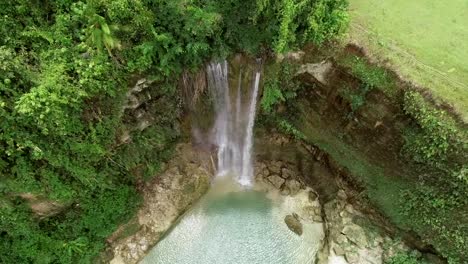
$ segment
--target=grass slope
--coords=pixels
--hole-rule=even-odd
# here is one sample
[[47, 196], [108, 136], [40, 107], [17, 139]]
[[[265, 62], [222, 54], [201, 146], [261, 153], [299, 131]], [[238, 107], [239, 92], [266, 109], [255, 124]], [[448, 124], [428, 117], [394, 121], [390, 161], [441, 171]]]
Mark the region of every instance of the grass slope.
[[386, 61], [403, 76], [413, 82], [430, 90], [435, 97], [452, 105], [466, 123], [468, 120], [468, 1], [462, 0], [441, 1], [437, 0], [350, 0], [351, 27], [349, 37], [351, 41], [367, 48], [371, 54]]

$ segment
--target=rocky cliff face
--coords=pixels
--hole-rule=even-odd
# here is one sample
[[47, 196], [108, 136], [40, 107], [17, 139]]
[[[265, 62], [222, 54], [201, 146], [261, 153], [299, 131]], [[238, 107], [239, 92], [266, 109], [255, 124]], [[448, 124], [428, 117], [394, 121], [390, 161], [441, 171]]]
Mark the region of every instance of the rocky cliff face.
[[301, 236], [301, 223], [305, 221], [314, 224], [319, 224], [324, 235], [321, 244], [321, 248], [317, 255], [317, 263], [323, 264], [328, 263], [371, 264], [386, 263], [399, 254], [407, 254], [415, 251], [403, 241], [394, 236], [395, 230], [391, 224], [380, 220], [380, 215], [369, 206], [358, 199], [355, 189], [346, 182], [341, 168], [333, 163], [330, 157], [318, 149], [296, 142], [278, 134], [269, 136], [257, 141], [257, 162], [255, 168], [257, 185], [264, 186], [265, 191], [277, 190], [282, 196], [293, 197], [297, 200], [306, 193], [308, 198], [303, 200], [293, 213], [285, 216], [285, 222], [292, 231]]
[[300, 103], [304, 109], [303, 126], [310, 124], [315, 127], [315, 131], [319, 130], [330, 131], [342, 140], [366, 155], [375, 157], [379, 162], [391, 167], [402, 167], [403, 163], [398, 157], [404, 141], [403, 137], [405, 126], [411, 122], [401, 107], [402, 90], [393, 90], [395, 96], [391, 97], [381, 90], [376, 88], [365, 92], [360, 90], [364, 89], [362, 81], [351, 75], [348, 70], [338, 65], [331, 60], [325, 60], [317, 63], [303, 63], [296, 76], [305, 87], [303, 99]]
[[[396, 90], [390, 92], [384, 89], [367, 89], [364, 81], [354, 76], [343, 66], [338, 64], [334, 59], [310, 57], [309, 53], [299, 52], [282, 58], [299, 65], [297, 73], [292, 77], [301, 83], [302, 88], [296, 102], [297, 106], [295, 125], [304, 135], [306, 139], [299, 139], [279, 133], [276, 127], [258, 127], [255, 140], [256, 161], [255, 170], [256, 180], [266, 191], [277, 190], [282, 196], [299, 197], [307, 193], [308, 201], [294, 212], [284, 218], [287, 225], [300, 236], [301, 221], [307, 221], [320, 225], [324, 234], [321, 250], [318, 255], [317, 263], [385, 263], [398, 254], [411, 252], [414, 248], [433, 257], [434, 249], [409, 230], [402, 230], [395, 213], [401, 187], [405, 185], [400, 180], [414, 175], [412, 168], [400, 155], [404, 140], [404, 131], [411, 122], [401, 106], [403, 82], [397, 81]], [[174, 159], [166, 165], [164, 172], [143, 187], [144, 204], [131, 225], [136, 233], [125, 238], [126, 226], [110, 238], [114, 257], [111, 263], [136, 263], [152, 245], [156, 243], [179, 215], [201, 196], [208, 187], [213, 161], [207, 155], [204, 159], [187, 145], [180, 145]], [[152, 114], [148, 114], [148, 109], [154, 109], [147, 102], [153, 100], [150, 93], [145, 97], [145, 90], [151, 83], [139, 81], [129, 94], [129, 101], [126, 110], [137, 125], [128, 131], [145, 130], [148, 123], [154, 122]], [[198, 88], [205, 84], [199, 72], [192, 90], [196, 95], [188, 96], [202, 105], [206, 91]], [[195, 144], [209, 152], [216, 148], [195, 138]], [[131, 140], [130, 133], [123, 130], [121, 141], [122, 145]], [[209, 117], [209, 109], [199, 108], [202, 119]], [[210, 122], [191, 120], [199, 125]], [[289, 111], [283, 106], [279, 106], [280, 111]], [[441, 259], [431, 258], [437, 263]]]
[[195, 152], [189, 144], [179, 144], [176, 148], [176, 152], [171, 161], [166, 164], [164, 172], [157, 176], [151, 181], [145, 184], [141, 191], [143, 195], [143, 203], [134, 220], [123, 226], [112, 235], [108, 240], [113, 258], [110, 263], [116, 264], [123, 263], [127, 264], [132, 263], [137, 263], [146, 253], [149, 249], [158, 242], [177, 219], [181, 215], [208, 190], [212, 173], [211, 169], [203, 153]]
[[[411, 217], [401, 215], [404, 205], [401, 196], [403, 192], [414, 192], [420, 190], [422, 181], [435, 192], [445, 191], [441, 182], [437, 183], [437, 179], [445, 179], [453, 184], [450, 173], [431, 167], [424, 168], [413, 159], [407, 148], [411, 133], [420, 133], [412, 140], [421, 140], [425, 137], [432, 137], [439, 132], [421, 131], [421, 122], [413, 115], [408, 113], [406, 97], [408, 93], [419, 93], [427, 105], [427, 111], [443, 111], [445, 105], [435, 105], [425, 93], [398, 78], [394, 73], [370, 64], [358, 51], [351, 47], [343, 52], [327, 53], [314, 49], [279, 59], [295, 70], [293, 75], [288, 77], [296, 82], [293, 91], [298, 94], [292, 99], [280, 101], [274, 110], [277, 118], [288, 121], [290, 127], [286, 130], [280, 126], [264, 126], [265, 131], [258, 131], [258, 159], [291, 162], [300, 175], [298, 181], [317, 190], [324, 205], [333, 200], [340, 188], [347, 194], [347, 201], [355, 206], [369, 219], [392, 237], [401, 237], [408, 246], [418, 249], [428, 255], [432, 260], [437, 260], [432, 256], [442, 249], [446, 252], [451, 248], [444, 246], [449, 240], [444, 241], [443, 235], [434, 233], [433, 225], [424, 227], [414, 221], [413, 217], [422, 217], [413, 209], [409, 209]], [[281, 185], [281, 189], [286, 189], [285, 179], [275, 171], [266, 178], [275, 185]], [[276, 131], [289, 135], [289, 141], [269, 136], [270, 140], [261, 139], [262, 135], [270, 135]], [[457, 233], [459, 224], [455, 221], [439, 229]], [[441, 147], [429, 142], [422, 148], [432, 148], [436, 151]], [[460, 164], [447, 164], [445, 168], [457, 170]], [[461, 214], [453, 208], [444, 215]], [[446, 223], [443, 215], [429, 221], [441, 221]], [[446, 141], [450, 149], [455, 149], [456, 143]], [[272, 150], [265, 146], [276, 144], [280, 149]], [[453, 160], [466, 160], [463, 155], [458, 154]], [[425, 207], [430, 205], [422, 203], [416, 207]], [[423, 195], [417, 194], [415, 199], [422, 199]], [[353, 64], [347, 64], [350, 57]], [[464, 124], [457, 124], [459, 130]], [[449, 201], [453, 198], [443, 198]], [[437, 250], [432, 245], [436, 245]]]

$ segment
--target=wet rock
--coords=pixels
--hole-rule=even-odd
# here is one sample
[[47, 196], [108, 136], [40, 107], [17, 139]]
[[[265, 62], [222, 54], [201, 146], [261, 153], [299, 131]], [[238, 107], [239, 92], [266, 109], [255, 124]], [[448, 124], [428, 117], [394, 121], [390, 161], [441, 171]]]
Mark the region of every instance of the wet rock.
[[345, 256], [346, 261], [350, 263], [351, 264], [361, 264], [360, 261], [359, 254], [355, 252], [347, 252], [346, 251]]
[[313, 221], [316, 222], [321, 223], [323, 222], [323, 218], [319, 215], [314, 215], [312, 218]]
[[318, 196], [314, 191], [309, 191], [308, 195], [309, 201], [313, 202], [317, 200]]
[[293, 177], [294, 173], [293, 171], [288, 168], [285, 167], [281, 169], [281, 177], [285, 179], [288, 179]]
[[339, 190], [337, 194], [337, 197], [342, 200], [346, 200], [347, 198], [347, 196], [345, 192], [343, 191], [345, 190]]
[[356, 212], [351, 204], [349, 204], [345, 206], [346, 211], [350, 214], [356, 214]]
[[336, 244], [333, 248], [334, 252], [337, 256], [342, 256], [346, 253], [345, 252], [341, 246], [337, 245]]
[[281, 195], [285, 196], [290, 195], [290, 191], [289, 188], [282, 188], [281, 193]]
[[257, 162], [254, 167], [255, 177], [257, 180], [261, 180], [268, 177], [269, 173], [269, 171], [266, 164], [262, 162]]
[[281, 175], [281, 171], [282, 163], [281, 161], [274, 161], [272, 162], [271, 162], [268, 168], [271, 173], [274, 174]]
[[360, 247], [364, 248], [369, 246], [367, 237], [365, 233], [365, 232], [361, 226], [354, 224], [349, 224], [351, 225], [346, 225], [341, 232], [351, 241], [359, 247]]
[[315, 215], [321, 215], [321, 208], [319, 207], [315, 207], [313, 212], [314, 212]]
[[302, 224], [299, 219], [299, 217], [295, 214], [291, 214], [293, 215], [287, 215], [284, 220], [289, 229], [293, 232], [300, 236], [301, 236], [303, 232], [303, 228]]
[[284, 184], [285, 180], [282, 178], [277, 174], [273, 174], [267, 177], [268, 180], [275, 188], [280, 189], [283, 184]]
[[295, 195], [296, 194], [300, 191], [301, 187], [301, 185], [298, 181], [294, 180], [288, 180], [290, 181], [286, 181], [285, 187], [289, 190], [289, 194], [291, 195]]
[[333, 240], [339, 245], [343, 245], [349, 242], [348, 241], [348, 240], [346, 236], [342, 234], [340, 234]]

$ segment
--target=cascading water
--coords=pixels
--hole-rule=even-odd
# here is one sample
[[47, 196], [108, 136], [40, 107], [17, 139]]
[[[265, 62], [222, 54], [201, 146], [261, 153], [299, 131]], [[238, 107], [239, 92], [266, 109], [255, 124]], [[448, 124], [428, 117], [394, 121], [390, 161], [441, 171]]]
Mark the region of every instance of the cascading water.
[[[209, 139], [217, 148], [217, 174], [219, 179], [214, 181], [209, 191], [151, 251], [140, 264], [184, 264], [188, 263], [199, 264], [211, 263], [240, 264], [262, 263], [281, 264], [285, 263], [306, 264], [314, 263], [316, 253], [319, 249], [323, 234], [322, 223], [313, 223], [309, 221], [302, 221], [303, 234], [299, 236], [292, 232], [285, 223], [285, 216], [294, 212], [301, 212], [303, 206], [309, 202], [309, 194], [306, 190], [290, 197], [282, 197], [275, 192], [265, 193], [255, 190], [257, 186], [250, 188], [243, 188], [238, 184], [250, 186], [253, 182], [253, 165], [252, 159], [253, 131], [260, 78], [260, 64], [243, 64], [243, 59], [234, 60], [229, 70], [227, 61], [207, 65], [206, 80], [214, 102], [215, 117]], [[238, 68], [242, 64], [245, 68]]]
[[228, 65], [226, 61], [219, 63], [210, 63], [207, 68], [208, 86], [212, 93], [215, 103], [215, 107], [216, 117], [212, 133], [215, 143], [218, 147], [217, 156], [217, 175], [221, 176], [230, 175], [234, 176], [241, 185], [251, 185], [253, 180], [252, 152], [253, 136], [253, 132], [256, 110], [256, 105], [260, 80], [260, 70], [256, 69], [253, 74], [253, 79], [251, 83], [250, 93], [243, 98], [242, 76], [243, 72], [239, 71], [239, 79], [236, 92], [230, 90]]

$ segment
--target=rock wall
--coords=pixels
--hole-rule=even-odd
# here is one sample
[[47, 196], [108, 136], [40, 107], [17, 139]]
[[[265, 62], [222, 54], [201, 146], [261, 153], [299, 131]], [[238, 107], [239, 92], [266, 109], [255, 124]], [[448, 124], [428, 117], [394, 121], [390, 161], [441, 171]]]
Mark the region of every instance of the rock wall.
[[362, 95], [358, 100], [364, 100], [359, 108], [353, 109], [353, 102], [346, 98], [345, 93], [353, 93], [362, 88], [363, 83], [351, 74], [348, 69], [336, 64], [333, 60], [324, 60], [319, 62], [302, 64], [296, 76], [305, 87], [301, 97], [305, 99], [298, 102], [302, 105], [305, 115], [303, 121], [326, 131], [334, 131], [334, 135], [338, 133], [343, 141], [367, 155], [375, 157], [380, 163], [393, 168], [402, 168], [405, 164], [398, 158], [404, 141], [403, 132], [406, 125], [411, 122], [400, 107], [403, 94], [396, 85], [392, 98], [382, 90], [375, 88]]
[[[179, 144], [176, 148], [176, 152], [173, 159], [165, 165], [166, 168], [162, 174], [156, 176], [142, 188], [143, 199], [143, 203], [137, 214], [135, 219], [115, 232], [108, 240], [112, 257], [111, 264], [126, 264], [137, 263], [147, 252], [153, 246], [158, 242], [182, 214], [208, 190], [212, 173], [211, 165], [208, 161], [209, 155], [195, 151], [189, 144]], [[129, 230], [134, 233], [128, 235]]]
[[296, 142], [278, 134], [274, 134], [257, 141], [257, 161], [255, 165], [256, 182], [267, 191], [276, 190], [282, 195], [288, 197], [300, 196], [307, 192], [308, 200], [302, 202], [303, 207], [298, 207], [295, 212], [285, 216], [285, 223], [296, 235], [301, 235], [301, 227], [303, 221], [320, 224], [324, 237], [321, 243], [321, 249], [318, 253], [316, 263], [321, 264], [333, 263], [350, 264], [374, 264], [387, 263], [390, 259], [398, 254], [414, 252], [405, 242], [393, 236], [395, 232], [394, 227], [383, 218], [367, 204], [363, 204], [356, 196], [356, 192], [346, 180], [345, 171], [338, 167], [327, 154], [320, 151], [319, 149]]

